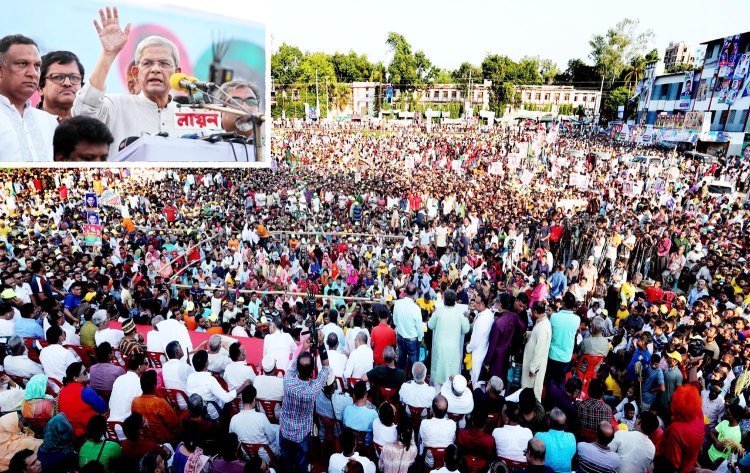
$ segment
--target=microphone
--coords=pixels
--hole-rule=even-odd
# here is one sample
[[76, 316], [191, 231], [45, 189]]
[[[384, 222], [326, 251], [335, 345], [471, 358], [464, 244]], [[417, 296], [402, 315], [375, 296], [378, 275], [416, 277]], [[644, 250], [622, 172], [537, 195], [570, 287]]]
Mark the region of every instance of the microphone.
[[194, 77], [188, 76], [183, 73], [175, 73], [170, 76], [170, 80], [169, 82], [172, 89], [185, 93], [192, 93], [198, 91], [208, 91], [216, 87], [216, 84], [212, 82], [203, 82]]

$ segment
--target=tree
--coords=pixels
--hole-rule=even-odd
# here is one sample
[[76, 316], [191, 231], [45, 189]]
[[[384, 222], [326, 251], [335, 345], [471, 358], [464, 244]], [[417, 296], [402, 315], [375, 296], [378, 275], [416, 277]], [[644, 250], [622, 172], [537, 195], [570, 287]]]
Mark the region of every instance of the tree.
[[369, 81], [374, 82], [385, 82], [386, 68], [381, 61], [377, 63], [373, 64], [373, 68], [371, 73], [369, 77]]
[[542, 77], [540, 74], [540, 61], [538, 57], [524, 56], [518, 63], [515, 68], [510, 69], [511, 80], [517, 84], [524, 84], [528, 85], [533, 84], [540, 84], [542, 81]]
[[297, 82], [299, 75], [299, 67], [303, 60], [303, 54], [300, 49], [295, 46], [292, 46], [282, 43], [277, 52], [271, 55], [271, 75], [277, 82], [283, 86], [289, 85]]
[[439, 71], [439, 69], [435, 68], [424, 52], [420, 50], [414, 54], [414, 59], [417, 78], [414, 85], [422, 86], [433, 82]]
[[468, 62], [463, 62], [457, 70], [451, 72], [452, 81], [459, 85], [459, 89], [465, 93], [468, 89], [469, 80], [471, 80], [473, 84], [481, 83], [483, 77], [483, 73], [482, 69]]
[[[617, 118], [618, 107], [626, 105], [631, 96], [631, 91], [626, 87], [622, 86], [612, 90], [605, 94], [605, 97], [602, 104], [601, 114], [604, 119], [612, 120]], [[634, 107], [630, 107], [633, 108], [630, 112], [634, 111]]]
[[625, 18], [607, 31], [604, 35], [598, 34], [593, 36], [589, 43], [592, 49], [590, 56], [594, 61], [598, 72], [607, 82], [610, 89], [613, 85], [615, 80], [621, 76], [623, 70], [634, 58], [643, 54], [654, 37], [654, 33], [650, 30], [638, 32], [639, 20]]
[[625, 87], [634, 92], [638, 82], [643, 76], [645, 72], [646, 62], [645, 57], [640, 57], [640, 56], [633, 59], [629, 65], [623, 70], [623, 79]]
[[347, 54], [336, 52], [331, 58], [338, 81], [348, 83], [356, 81], [367, 81], [370, 77], [374, 68], [373, 64], [368, 60], [366, 55], [359, 55], [352, 50]]
[[594, 66], [590, 66], [580, 59], [572, 59], [568, 61], [567, 69], [562, 73], [557, 75], [555, 78], [555, 83], [562, 83], [577, 86], [592, 87], [594, 84], [599, 85], [601, 77]]
[[333, 109], [335, 109], [340, 112], [344, 110], [351, 102], [351, 86], [347, 83], [338, 83], [333, 87], [331, 99], [332, 100], [331, 104]]
[[539, 73], [546, 84], [552, 84], [560, 72], [558, 66], [553, 60], [549, 59], [542, 59], [538, 61], [539, 67]]
[[669, 68], [665, 71], [668, 74], [682, 72], [690, 71], [694, 69], [694, 66], [692, 65], [681, 63], [682, 64], [677, 64]]
[[406, 40], [404, 36], [398, 33], [392, 32], [388, 34], [386, 43], [393, 55], [392, 60], [388, 67], [389, 81], [401, 90], [412, 89], [418, 80], [417, 63], [412, 52], [411, 46]]
[[316, 52], [317, 53], [306, 54], [300, 64], [298, 80], [303, 86], [307, 85], [313, 87], [317, 78], [319, 84], [327, 83], [334, 86], [337, 82], [335, 69], [330, 56], [324, 53]]

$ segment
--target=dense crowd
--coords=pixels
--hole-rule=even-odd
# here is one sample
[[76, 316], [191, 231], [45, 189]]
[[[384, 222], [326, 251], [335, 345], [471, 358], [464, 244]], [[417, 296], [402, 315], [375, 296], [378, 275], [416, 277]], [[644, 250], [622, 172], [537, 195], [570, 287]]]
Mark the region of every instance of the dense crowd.
[[[412, 471], [549, 471], [564, 472], [721, 471], [746, 468], [747, 427], [749, 266], [744, 199], [737, 194], [713, 195], [708, 188], [713, 178], [745, 185], [748, 163], [732, 156], [706, 161], [614, 142], [607, 137], [564, 127], [523, 123], [490, 129], [459, 129], [296, 127], [278, 130], [271, 147], [276, 164], [268, 170], [188, 169], [31, 169], [0, 173], [0, 298], [0, 336], [4, 342], [0, 429], [0, 468], [12, 471], [262, 471]], [[96, 194], [102, 240], [85, 235], [94, 201], [86, 194]], [[648, 167], [630, 159], [638, 153], [661, 157], [662, 165]]]

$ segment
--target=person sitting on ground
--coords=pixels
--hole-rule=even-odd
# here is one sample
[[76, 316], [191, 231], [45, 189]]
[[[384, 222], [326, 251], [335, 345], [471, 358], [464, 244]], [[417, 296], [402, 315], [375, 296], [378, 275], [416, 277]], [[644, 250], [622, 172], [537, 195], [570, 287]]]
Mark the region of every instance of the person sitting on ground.
[[9, 459], [7, 473], [39, 473], [43, 471], [41, 463], [38, 459], [37, 455], [34, 450], [26, 448], [16, 452], [10, 460]]

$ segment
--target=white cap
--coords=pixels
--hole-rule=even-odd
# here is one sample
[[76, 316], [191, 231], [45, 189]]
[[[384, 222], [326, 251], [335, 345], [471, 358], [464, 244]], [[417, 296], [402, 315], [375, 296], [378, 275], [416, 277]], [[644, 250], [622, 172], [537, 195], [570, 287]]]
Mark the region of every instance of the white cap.
[[276, 364], [275, 360], [272, 356], [268, 355], [267, 355], [262, 358], [261, 366], [264, 371], [265, 372], [269, 372], [274, 369], [274, 368]]
[[92, 322], [93, 324], [98, 326], [102, 324], [108, 319], [108, 315], [106, 310], [102, 309], [100, 309], [95, 312], [92, 317]]
[[452, 384], [453, 390], [460, 395], [466, 390], [467, 386], [467, 381], [465, 377], [459, 374], [453, 377]]

